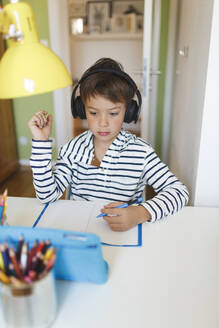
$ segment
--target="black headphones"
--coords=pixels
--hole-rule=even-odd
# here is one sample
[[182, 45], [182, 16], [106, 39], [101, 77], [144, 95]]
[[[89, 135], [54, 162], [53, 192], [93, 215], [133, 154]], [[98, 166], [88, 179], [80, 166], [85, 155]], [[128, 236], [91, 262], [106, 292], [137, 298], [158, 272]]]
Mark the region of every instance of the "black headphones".
[[125, 114], [124, 121], [126, 123], [130, 123], [133, 121], [136, 123], [140, 114], [142, 100], [140, 92], [137, 87], [136, 84], [130, 76], [124, 72], [106, 68], [101, 68], [103, 69], [95, 69], [89, 72], [83, 76], [82, 77], [77, 84], [73, 90], [71, 100], [71, 109], [73, 117], [75, 118], [79, 117], [81, 119], [86, 119], [86, 115], [85, 108], [83, 104], [80, 95], [75, 98], [76, 92], [80, 84], [89, 76], [96, 73], [103, 72], [109, 72], [118, 76], [126, 80], [133, 88], [137, 97], [138, 101], [138, 104], [133, 98], [131, 101], [127, 106]]

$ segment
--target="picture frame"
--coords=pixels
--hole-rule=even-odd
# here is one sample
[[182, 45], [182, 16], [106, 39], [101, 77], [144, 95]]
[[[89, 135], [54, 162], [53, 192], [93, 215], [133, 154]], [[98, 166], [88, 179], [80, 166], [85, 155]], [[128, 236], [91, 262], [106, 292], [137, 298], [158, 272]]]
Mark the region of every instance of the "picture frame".
[[76, 1], [75, 3], [75, 0], [69, 3], [69, 16], [73, 18], [81, 17], [85, 17], [86, 15], [86, 7], [85, 3], [81, 1]]
[[87, 14], [88, 32], [91, 33], [100, 33], [104, 31], [106, 25], [106, 21], [108, 21], [112, 14], [112, 2], [110, 1], [88, 1], [87, 4]]
[[71, 17], [70, 22], [70, 33], [74, 35], [76, 35], [84, 33], [84, 18], [82, 17]]
[[127, 27], [127, 16], [122, 14], [114, 14], [112, 17], [112, 25], [111, 23], [112, 28], [112, 32], [115, 33], [124, 33], [128, 32]]

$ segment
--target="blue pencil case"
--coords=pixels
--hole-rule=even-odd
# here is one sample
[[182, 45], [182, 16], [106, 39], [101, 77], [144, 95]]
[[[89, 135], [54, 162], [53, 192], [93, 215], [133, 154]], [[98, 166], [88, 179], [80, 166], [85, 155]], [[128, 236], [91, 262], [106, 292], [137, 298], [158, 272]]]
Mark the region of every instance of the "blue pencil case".
[[82, 282], [89, 282], [98, 284], [102, 284], [107, 281], [108, 273], [108, 264], [103, 258], [100, 238], [96, 234], [85, 233], [63, 230], [43, 228], [39, 228], [8, 226], [0, 227], [0, 244], [6, 240], [7, 240], [9, 245], [17, 246], [20, 236], [23, 235], [25, 241], [31, 246], [36, 241], [49, 240], [53, 246], [57, 248], [57, 257], [54, 269], [56, 279], [61, 279]]

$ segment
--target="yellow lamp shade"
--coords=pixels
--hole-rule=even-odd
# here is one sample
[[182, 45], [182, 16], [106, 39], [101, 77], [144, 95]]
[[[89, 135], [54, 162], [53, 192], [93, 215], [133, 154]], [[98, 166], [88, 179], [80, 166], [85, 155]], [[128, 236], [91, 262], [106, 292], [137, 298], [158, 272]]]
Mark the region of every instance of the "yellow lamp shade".
[[63, 88], [72, 84], [72, 80], [64, 64], [50, 49], [38, 42], [34, 43], [20, 45], [9, 47], [2, 58], [0, 64], [0, 98], [12, 98], [28, 96], [52, 91], [56, 89]]
[[72, 84], [72, 80], [63, 62], [48, 48], [40, 43], [33, 11], [30, 5], [26, 3], [13, 0], [4, 7], [4, 10], [0, 9], [0, 31], [8, 37], [8, 48], [4, 54], [0, 62], [0, 98], [12, 98], [28, 96], [49, 92], [59, 88], [63, 88]]

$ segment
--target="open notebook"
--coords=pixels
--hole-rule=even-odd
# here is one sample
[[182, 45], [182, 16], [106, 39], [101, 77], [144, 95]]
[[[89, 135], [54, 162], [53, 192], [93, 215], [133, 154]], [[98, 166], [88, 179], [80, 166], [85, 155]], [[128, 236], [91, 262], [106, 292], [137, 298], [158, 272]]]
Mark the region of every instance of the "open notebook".
[[56, 229], [73, 230], [81, 232], [92, 233], [97, 234], [100, 238], [103, 244], [119, 246], [142, 246], [142, 235], [141, 231], [142, 227], [141, 224], [127, 231], [123, 232], [113, 232], [103, 218], [96, 218], [103, 206], [109, 202], [105, 201], [92, 202], [78, 201], [58, 200], [58, 201], [45, 206], [43, 210], [35, 222], [34, 227], [52, 228]]

